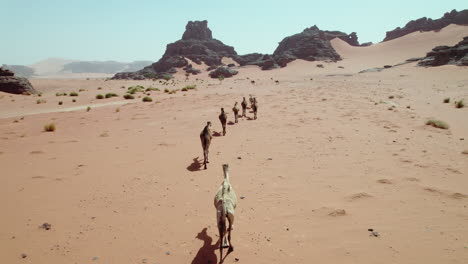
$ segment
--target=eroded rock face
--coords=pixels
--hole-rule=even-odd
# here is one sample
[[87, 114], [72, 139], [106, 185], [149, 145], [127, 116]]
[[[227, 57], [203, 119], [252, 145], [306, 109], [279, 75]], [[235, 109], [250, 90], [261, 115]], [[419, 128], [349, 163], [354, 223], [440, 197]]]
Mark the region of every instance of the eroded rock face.
[[[187, 58], [198, 64], [204, 63], [209, 66], [217, 66], [222, 65], [221, 61], [223, 57], [236, 57], [237, 54], [233, 47], [226, 45], [220, 41], [213, 38], [211, 30], [208, 27], [208, 22], [206, 21], [191, 21], [186, 25], [186, 29], [181, 40], [168, 44], [165, 53], [159, 61], [133, 74], [129, 73], [115, 75], [114, 78], [125, 76], [129, 76], [133, 77], [138, 76], [148, 76], [156, 74], [170, 73], [174, 73], [175, 69], [185, 67], [189, 65]], [[192, 74], [196, 72], [198, 71], [191, 71]]]
[[398, 27], [392, 31], [388, 31], [384, 40], [385, 41], [391, 40], [417, 31], [426, 31], [439, 30], [451, 24], [464, 25], [468, 25], [468, 10], [463, 10], [459, 12], [453, 10], [444, 14], [444, 16], [439, 19], [433, 20], [429, 18], [425, 17], [415, 20], [409, 22], [402, 28]]
[[14, 76], [14, 74], [12, 71], [4, 69], [0, 67], [0, 91], [15, 94], [37, 94], [37, 91], [33, 88], [31, 84], [26, 78]]
[[464, 66], [468, 66], [468, 36], [461, 41], [453, 47], [445, 46], [438, 46], [434, 48], [431, 52], [427, 53], [426, 57], [418, 62], [418, 66], [438, 66], [450, 64], [451, 65]]
[[320, 30], [317, 26], [312, 26], [314, 27], [307, 28], [301, 33], [284, 38], [274, 52], [273, 55], [276, 61], [284, 60], [289, 61], [296, 59], [301, 59], [309, 61], [316, 61], [318, 60], [323, 61], [327, 60], [336, 61], [341, 60], [341, 58], [331, 45], [330, 40], [330, 36], [325, 32]]

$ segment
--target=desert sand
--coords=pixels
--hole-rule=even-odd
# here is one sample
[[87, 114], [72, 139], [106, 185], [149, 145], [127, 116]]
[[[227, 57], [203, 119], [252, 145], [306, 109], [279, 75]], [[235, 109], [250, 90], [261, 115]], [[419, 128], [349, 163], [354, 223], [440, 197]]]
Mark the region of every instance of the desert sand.
[[[239, 197], [232, 239], [235, 250], [224, 259], [227, 263], [468, 263], [468, 108], [455, 109], [454, 101], [468, 98], [468, 68], [452, 66], [421, 68], [412, 63], [378, 72], [358, 74], [363, 69], [398, 63], [409, 58], [422, 56], [436, 45], [452, 45], [468, 34], [468, 27], [450, 26], [438, 32], [415, 33], [374, 46], [354, 48], [335, 38], [332, 43], [345, 60], [335, 63], [296, 61], [281, 69], [262, 71], [257, 67], [241, 67], [238, 75], [221, 81], [209, 78], [206, 72], [188, 79], [180, 74], [166, 85], [157, 81], [129, 81], [32, 79], [32, 84], [43, 96], [23, 96], [0, 93], [0, 212], [0, 258], [2, 263], [217, 263], [219, 258], [217, 247], [218, 236], [213, 199], [223, 177], [221, 165], [229, 162], [232, 183]], [[207, 121], [211, 121], [215, 132], [222, 131], [217, 115], [221, 106], [227, 110], [229, 121], [233, 121], [232, 106], [252, 93], [259, 101], [258, 120], [241, 118], [238, 124], [228, 126], [225, 138], [215, 133], [210, 150], [210, 162], [206, 171], [201, 168], [203, 156], [199, 135]], [[154, 102], [145, 103], [139, 98], [125, 101], [121, 96], [132, 85], [152, 86], [162, 90], [149, 92]], [[425, 122], [432, 118], [443, 120], [451, 126], [448, 130], [426, 126]], [[163, 93], [164, 88], [177, 89], [194, 84], [198, 89], [172, 94]], [[84, 89], [77, 97], [57, 97], [54, 93], [78, 91]], [[95, 95], [116, 92], [120, 97], [98, 100]], [[43, 132], [43, 126], [49, 123], [56, 124], [56, 132]], [[50, 231], [40, 227], [44, 222], [51, 225]], [[452, 98], [450, 103], [442, 103], [446, 97]]]

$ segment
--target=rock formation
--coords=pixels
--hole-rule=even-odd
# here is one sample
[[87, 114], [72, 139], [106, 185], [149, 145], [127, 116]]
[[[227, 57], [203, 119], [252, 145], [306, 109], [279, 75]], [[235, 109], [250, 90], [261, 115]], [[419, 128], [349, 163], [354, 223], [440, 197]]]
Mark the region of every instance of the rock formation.
[[238, 72], [234, 70], [224, 67], [218, 67], [217, 69], [209, 73], [210, 77], [213, 78], [220, 78], [218, 77], [227, 78], [232, 77], [232, 76], [237, 74]]
[[15, 94], [37, 94], [37, 92], [26, 78], [14, 76], [14, 73], [11, 71], [0, 67], [0, 91]]
[[427, 56], [418, 62], [418, 66], [438, 66], [450, 64], [460, 66], [468, 66], [468, 36], [461, 41], [453, 47], [445, 46], [439, 46], [434, 48], [431, 52], [427, 53]]
[[458, 12], [453, 10], [444, 14], [442, 18], [434, 20], [425, 17], [415, 20], [409, 22], [402, 28], [398, 27], [392, 31], [388, 31], [384, 40], [385, 41], [391, 40], [417, 31], [426, 31], [439, 30], [451, 24], [464, 25], [468, 25], [468, 9]]
[[[131, 76], [132, 78], [151, 77], [158, 77], [163, 74], [175, 73], [177, 68], [186, 67], [190, 63], [184, 58], [187, 58], [198, 64], [204, 63], [209, 66], [217, 66], [222, 65], [221, 61], [223, 57], [236, 57], [237, 55], [233, 47], [224, 44], [220, 41], [213, 38], [211, 30], [207, 26], [208, 22], [206, 21], [191, 21], [186, 25], [186, 29], [182, 37], [182, 39], [168, 45], [164, 54], [159, 61], [141, 70], [134, 73], [121, 73], [114, 76], [115, 79]], [[195, 69], [191, 70], [192, 67], [187, 67], [189, 73], [195, 74], [199, 72]]]
[[[262, 68], [262, 70], [267, 70], [285, 66], [290, 62], [297, 59], [302, 59], [310, 61], [322, 60], [333, 61], [342, 60], [330, 44], [330, 40], [337, 37], [354, 46], [359, 46], [358, 38], [355, 32], [348, 34], [338, 31], [323, 31], [314, 26], [306, 29], [301, 33], [284, 38], [272, 55], [266, 54], [254, 53], [243, 55], [238, 55], [233, 47], [224, 44], [220, 41], [213, 38], [207, 21], [191, 21], [186, 25], [186, 29], [183, 34], [182, 39], [168, 45], [164, 54], [159, 61], [136, 72], [125, 72], [116, 74], [112, 79], [129, 79], [162, 78], [171, 74], [177, 72], [177, 68], [183, 68], [187, 74], [199, 74], [200, 70], [191, 65], [187, 59], [189, 59], [197, 64], [204, 63], [209, 66], [208, 71], [216, 70], [220, 66], [224, 66], [221, 61], [223, 57], [227, 57], [231, 58], [241, 66], [250, 65], [256, 65]], [[232, 74], [222, 75], [229, 78]], [[215, 76], [221, 73], [213, 73], [212, 75]], [[222, 73], [226, 69], [220, 69]]]

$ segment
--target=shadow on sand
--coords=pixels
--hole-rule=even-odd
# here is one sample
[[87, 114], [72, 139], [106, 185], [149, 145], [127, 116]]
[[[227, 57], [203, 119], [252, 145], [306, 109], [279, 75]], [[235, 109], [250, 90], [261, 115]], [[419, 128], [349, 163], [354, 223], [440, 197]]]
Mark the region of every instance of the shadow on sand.
[[213, 240], [207, 233], [207, 228], [203, 228], [203, 230], [199, 233], [198, 233], [196, 237], [204, 242], [203, 246], [201, 247], [197, 253], [197, 254], [191, 263], [192, 264], [217, 264], [217, 257], [215, 251], [220, 248], [219, 247], [219, 242], [216, 243], [212, 245]]
[[199, 159], [199, 157], [195, 157], [197, 158], [194, 158], [192, 163], [187, 167], [187, 170], [192, 171], [199, 171], [202, 167], [202, 163]]
[[222, 136], [222, 133], [214, 131], [213, 130], [213, 135], [214, 137], [218, 137]]
[[226, 124], [230, 125], [234, 125], [235, 123], [231, 121], [230, 121]]

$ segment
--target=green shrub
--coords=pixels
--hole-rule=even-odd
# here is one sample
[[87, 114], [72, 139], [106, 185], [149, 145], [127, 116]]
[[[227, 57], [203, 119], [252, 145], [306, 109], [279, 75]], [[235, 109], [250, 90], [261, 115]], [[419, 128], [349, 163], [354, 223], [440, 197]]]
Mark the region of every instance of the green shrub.
[[150, 91], [160, 91], [160, 89], [158, 88], [149, 87], [148, 88], [147, 87], [145, 91], [147, 92]]
[[104, 95], [100, 94], [98, 94], [97, 96], [96, 94], [96, 99], [104, 99]]
[[73, 96], [78, 96], [78, 93], [76, 92], [72, 92], [68, 95]]
[[165, 93], [169, 93], [171, 91], [167, 88], [165, 88], [164, 91]]
[[118, 95], [115, 93], [107, 93], [105, 96], [105, 98], [117, 97]]
[[462, 100], [458, 101], [455, 102], [455, 107], [458, 108], [464, 108], [465, 106], [463, 98]]
[[162, 75], [162, 78], [167, 81], [171, 79], [172, 79], [172, 75], [167, 74], [163, 74], [165, 75]]
[[55, 124], [51, 123], [50, 124], [46, 124], [44, 127], [44, 131], [47, 132], [52, 132], [56, 130], [56, 128]]
[[87, 112], [88, 112], [92, 109], [91, 108], [89, 105], [87, 108]]
[[37, 104], [41, 104], [46, 103], [46, 100], [40, 99], [39, 98], [36, 102]]
[[54, 95], [58, 96], [65, 96], [68, 94], [59, 92]]
[[448, 129], [449, 127], [449, 125], [448, 124], [444, 122], [439, 120], [435, 120], [431, 119], [426, 122], [426, 125], [429, 125], [437, 128], [444, 129]]
[[142, 101], [145, 102], [152, 102], [152, 98], [148, 96], [144, 96], [146, 97], [143, 97]]
[[123, 99], [134, 99], [135, 97], [133, 95], [129, 94], [125, 94], [123, 97], [125, 98]]
[[84, 92], [86, 90], [82, 88], [78, 90], [80, 91], [78, 92]]

